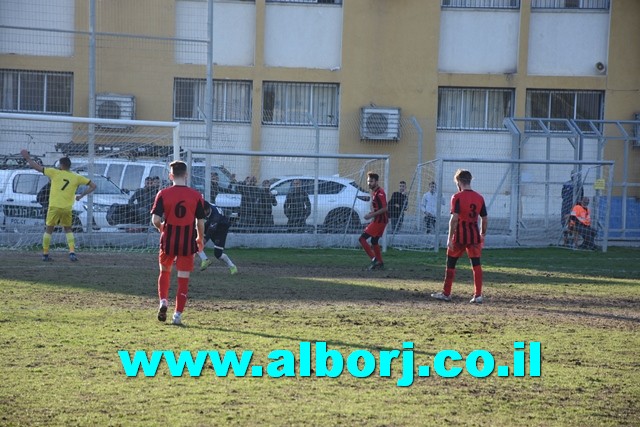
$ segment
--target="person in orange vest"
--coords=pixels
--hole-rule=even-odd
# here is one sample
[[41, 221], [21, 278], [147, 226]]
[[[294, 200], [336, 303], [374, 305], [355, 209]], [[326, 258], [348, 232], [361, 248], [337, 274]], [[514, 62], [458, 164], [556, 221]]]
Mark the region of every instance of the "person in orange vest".
[[590, 211], [588, 207], [590, 201], [588, 197], [583, 197], [572, 209], [570, 215], [570, 227], [572, 224], [578, 234], [582, 236], [584, 240], [582, 244], [579, 248], [592, 250], [597, 249], [594, 243], [596, 232], [591, 226], [591, 220]]

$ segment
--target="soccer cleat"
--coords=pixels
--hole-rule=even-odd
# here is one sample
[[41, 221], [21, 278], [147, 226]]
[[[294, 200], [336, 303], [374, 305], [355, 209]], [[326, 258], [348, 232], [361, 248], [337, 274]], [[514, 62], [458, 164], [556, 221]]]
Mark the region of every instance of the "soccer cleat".
[[48, 254], [43, 254], [42, 257], [42, 261], [45, 262], [51, 262], [53, 261]]
[[449, 302], [451, 301], [451, 296], [449, 295], [445, 295], [444, 293], [440, 292], [436, 293], [432, 293], [431, 296], [433, 298], [444, 301]]
[[69, 260], [72, 262], [77, 262], [78, 260], [78, 259], [75, 253], [71, 252], [70, 254], [69, 252]]
[[200, 267], [200, 271], [204, 271], [205, 270], [211, 265], [213, 261], [210, 259], [204, 259], [206, 260], [202, 260]]
[[181, 319], [181, 313], [176, 312], [173, 314], [172, 323], [174, 325], [180, 325], [182, 324]]
[[238, 270], [236, 266], [235, 265], [230, 267], [230, 274], [233, 275], [237, 274], [238, 272]]
[[470, 303], [474, 303], [479, 304], [483, 303], [483, 295], [477, 296], [474, 295], [472, 299], [471, 298]]
[[376, 270], [380, 269], [380, 270], [384, 269], [384, 264], [379, 262], [374, 258], [371, 262], [370, 267], [369, 265], [368, 270]]
[[167, 306], [165, 305], [160, 305], [157, 316], [158, 320], [162, 322], [165, 322], [167, 317]]

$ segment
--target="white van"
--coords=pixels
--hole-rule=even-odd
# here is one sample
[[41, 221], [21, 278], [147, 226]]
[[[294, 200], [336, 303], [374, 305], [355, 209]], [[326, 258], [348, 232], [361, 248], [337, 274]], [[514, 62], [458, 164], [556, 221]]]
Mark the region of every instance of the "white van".
[[[136, 190], [143, 187], [145, 178], [149, 176], [156, 176], [161, 179], [163, 188], [168, 184], [168, 178], [169, 168], [167, 163], [151, 160], [139, 160], [131, 161], [126, 159], [116, 158], [96, 158], [94, 161], [94, 174], [99, 175], [103, 175], [107, 177], [123, 190], [131, 194]], [[88, 158], [72, 157], [71, 159], [71, 169], [75, 171], [88, 171]]]
[[[44, 224], [44, 211], [42, 206], [37, 200], [37, 194], [44, 185], [49, 182], [49, 178], [34, 169], [14, 169], [12, 170], [0, 170], [0, 228], [10, 231], [20, 232], [37, 230], [41, 231]], [[115, 203], [127, 203], [129, 198], [122, 190], [104, 176], [94, 175], [92, 181], [96, 184], [97, 188], [91, 195], [93, 199], [93, 230], [98, 231], [116, 231], [108, 223], [106, 217], [109, 207]], [[73, 204], [73, 231], [80, 231], [88, 225], [87, 214], [88, 210], [87, 197]], [[77, 195], [85, 190], [85, 186], [80, 186], [77, 191]]]
[[[130, 160], [119, 158], [95, 158], [94, 163], [94, 174], [106, 176], [121, 188], [131, 194], [136, 190], [143, 187], [145, 178], [149, 176], [161, 178], [162, 187], [169, 185], [168, 177], [170, 161], [165, 162], [158, 160]], [[223, 209], [228, 217], [236, 217], [240, 203], [240, 197], [235, 188], [232, 175], [224, 166], [211, 165], [211, 173], [218, 173], [219, 183], [219, 193], [214, 203]], [[204, 195], [205, 199], [209, 201], [209, 195], [204, 194], [205, 186], [205, 166], [204, 162], [197, 161], [192, 165], [190, 185]], [[71, 168], [75, 171], [88, 171], [88, 158], [70, 157], [72, 163]]]

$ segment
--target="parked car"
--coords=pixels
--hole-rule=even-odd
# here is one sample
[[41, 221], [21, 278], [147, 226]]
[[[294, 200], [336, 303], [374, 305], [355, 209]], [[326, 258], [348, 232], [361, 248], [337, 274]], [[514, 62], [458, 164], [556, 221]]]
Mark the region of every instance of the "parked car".
[[[144, 180], [149, 176], [158, 176], [161, 180], [164, 186], [169, 185], [168, 176], [169, 170], [168, 163], [152, 160], [130, 160], [119, 158], [96, 158], [94, 161], [94, 174], [107, 177], [123, 190], [132, 194], [137, 189], [144, 187]], [[88, 171], [88, 165], [89, 159], [85, 157], [70, 157], [72, 164], [72, 170], [77, 171]]]
[[[344, 232], [347, 226], [351, 229], [359, 228], [368, 222], [364, 217], [370, 210], [370, 194], [351, 179], [338, 177], [318, 177], [317, 220], [319, 225], [329, 232]], [[273, 209], [274, 225], [286, 225], [288, 220], [284, 213], [284, 205], [286, 197], [290, 190], [294, 180], [300, 180], [303, 188], [309, 195], [312, 208], [311, 214], [307, 219], [307, 224], [312, 225], [315, 218], [314, 205], [314, 178], [307, 176], [289, 176], [278, 179], [270, 185], [271, 192], [276, 195], [277, 204]]]
[[[168, 178], [170, 161], [151, 160], [143, 159], [130, 160], [121, 158], [95, 158], [94, 163], [94, 174], [106, 176], [121, 188], [131, 194], [136, 190], [143, 187], [145, 178], [149, 176], [159, 176], [162, 188], [170, 184]], [[225, 210], [225, 214], [232, 218], [236, 218], [240, 202], [240, 197], [234, 187], [231, 174], [224, 166], [212, 165], [211, 172], [219, 175], [219, 193], [215, 203]], [[191, 173], [191, 186], [204, 194], [205, 186], [204, 175], [206, 166], [201, 162], [193, 162]], [[72, 170], [87, 172], [89, 159], [85, 157], [71, 157]], [[209, 200], [208, 195], [204, 195], [205, 199]]]
[[[44, 226], [45, 215], [42, 206], [36, 199], [39, 190], [50, 181], [48, 177], [37, 171], [30, 169], [19, 169], [15, 170], [0, 170], [0, 228], [10, 231], [25, 231]], [[113, 203], [128, 203], [129, 196], [105, 176], [95, 175], [92, 179], [97, 188], [91, 195], [93, 199], [93, 231], [112, 231], [106, 219], [106, 215], [109, 208]], [[74, 231], [80, 231], [87, 226], [88, 201], [86, 197], [73, 204], [73, 225]], [[85, 186], [80, 186], [77, 191], [78, 195], [85, 190]]]

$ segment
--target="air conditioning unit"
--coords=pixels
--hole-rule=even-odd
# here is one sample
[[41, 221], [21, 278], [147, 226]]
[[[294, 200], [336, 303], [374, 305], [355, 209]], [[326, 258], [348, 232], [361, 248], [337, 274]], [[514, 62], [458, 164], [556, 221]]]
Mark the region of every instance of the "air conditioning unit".
[[[96, 117], [102, 119], [125, 120], [135, 120], [135, 96], [126, 94], [104, 93], [96, 94]], [[127, 130], [132, 127], [129, 125], [120, 125], [113, 123], [115, 124], [101, 124], [99, 127], [103, 129], [112, 129]]]
[[400, 108], [394, 108], [365, 107], [361, 109], [360, 134], [362, 140], [398, 140], [400, 137]]

